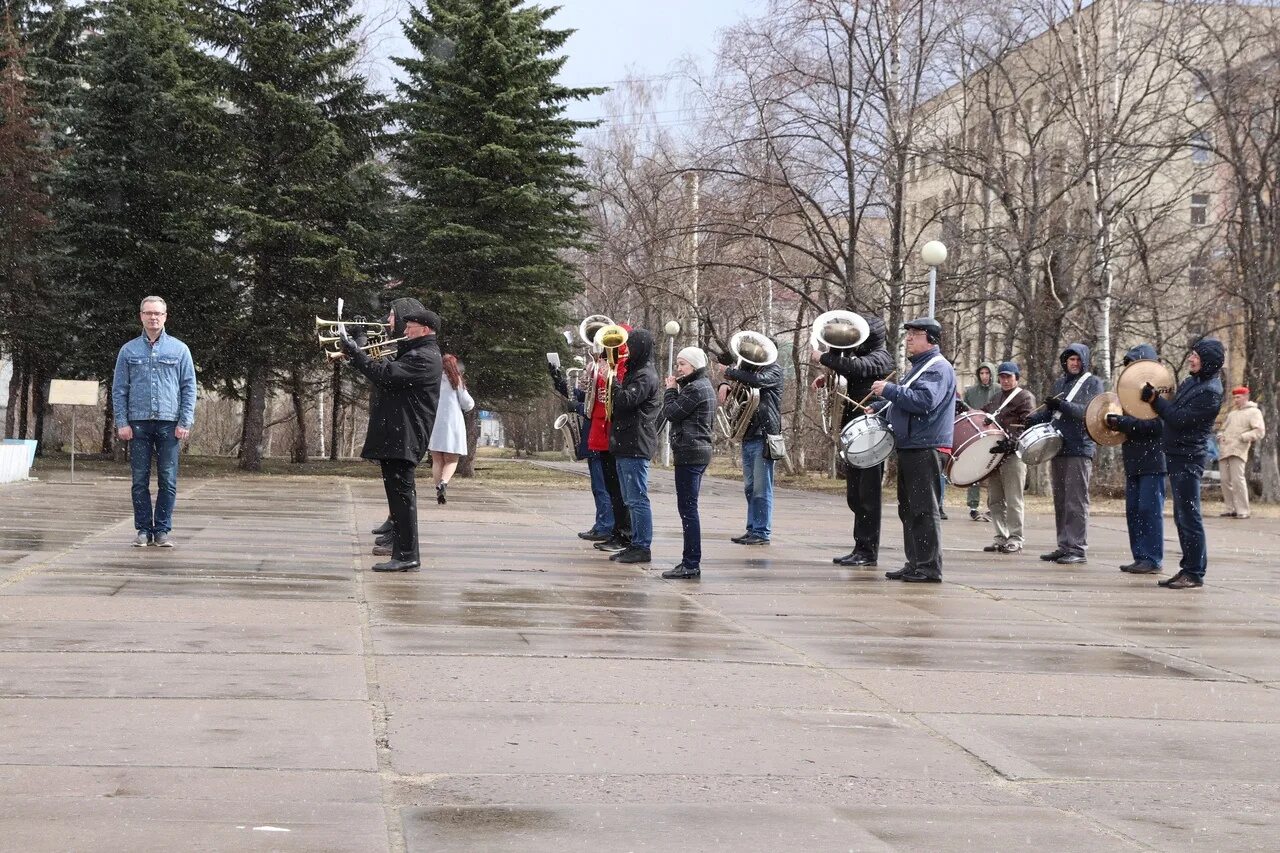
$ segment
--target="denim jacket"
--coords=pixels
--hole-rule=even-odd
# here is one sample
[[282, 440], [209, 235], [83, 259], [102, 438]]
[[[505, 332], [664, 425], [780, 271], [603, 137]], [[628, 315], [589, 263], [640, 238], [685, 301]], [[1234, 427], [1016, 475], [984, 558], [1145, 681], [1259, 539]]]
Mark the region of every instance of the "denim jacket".
[[131, 421], [155, 420], [162, 421], [176, 421], [179, 427], [190, 429], [194, 422], [196, 395], [196, 376], [192, 357], [186, 344], [162, 331], [154, 346], [150, 345], [144, 332], [120, 348], [115, 368], [112, 390], [114, 420], [117, 428], [124, 427]]

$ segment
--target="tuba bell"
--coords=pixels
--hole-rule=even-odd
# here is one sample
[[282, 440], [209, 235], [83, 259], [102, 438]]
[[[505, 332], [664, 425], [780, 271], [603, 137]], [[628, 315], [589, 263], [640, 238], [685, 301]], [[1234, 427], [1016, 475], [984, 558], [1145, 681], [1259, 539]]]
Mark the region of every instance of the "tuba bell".
[[[845, 310], [831, 310], [816, 317], [811, 328], [810, 343], [814, 351], [820, 353], [832, 350], [854, 349], [865, 342], [871, 336], [868, 321], [858, 313]], [[824, 434], [830, 435], [834, 427], [838, 425], [843, 395], [839, 393], [840, 387], [846, 381], [832, 370], [826, 369], [824, 373], [825, 381], [817, 392], [822, 426]]]
[[614, 325], [613, 320], [605, 315], [590, 315], [582, 320], [578, 328], [578, 335], [584, 346], [594, 351], [596, 346], [595, 339], [597, 334], [602, 328]]
[[[739, 442], [743, 440], [760, 403], [760, 390], [735, 381], [729, 383], [729, 392], [725, 404], [716, 410], [716, 422], [722, 434], [732, 441]], [[737, 368], [747, 365], [759, 368], [775, 363], [778, 356], [777, 346], [767, 337], [757, 332], [744, 330], [734, 334], [729, 343], [730, 352], [737, 360]]]
[[588, 361], [584, 363], [582, 379], [586, 393], [584, 399], [584, 414], [590, 420], [596, 403], [597, 355], [600, 351], [595, 339], [600, 330], [608, 326], [614, 325], [612, 320], [604, 315], [590, 315], [582, 320], [578, 328], [578, 335], [588, 352]]

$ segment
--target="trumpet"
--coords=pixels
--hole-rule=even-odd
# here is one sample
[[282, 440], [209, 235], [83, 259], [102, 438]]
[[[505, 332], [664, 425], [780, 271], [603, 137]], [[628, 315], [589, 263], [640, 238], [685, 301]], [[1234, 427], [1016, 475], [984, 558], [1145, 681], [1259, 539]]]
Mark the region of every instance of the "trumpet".
[[616, 324], [609, 324], [599, 328], [594, 337], [593, 344], [603, 349], [607, 355], [606, 382], [604, 403], [607, 420], [612, 420], [613, 414], [613, 393], [617, 378], [617, 369], [620, 358], [620, 349], [628, 340], [629, 334], [625, 328]]
[[[388, 340], [381, 340], [358, 347], [358, 349], [365, 352], [373, 359], [385, 358], [393, 354], [398, 343], [409, 339], [407, 336]], [[335, 350], [325, 350], [326, 357], [332, 362], [345, 358], [346, 354], [338, 344]], [[321, 338], [322, 345], [326, 345], [330, 342], [339, 342], [341, 337]]]
[[332, 362], [345, 357], [340, 345], [342, 330], [362, 332], [368, 339], [368, 343], [359, 348], [375, 359], [387, 357], [394, 351], [395, 345], [406, 338], [386, 339], [393, 325], [385, 322], [367, 321], [362, 317], [356, 317], [352, 320], [326, 319], [317, 316], [314, 321], [318, 344], [325, 350], [326, 357]]

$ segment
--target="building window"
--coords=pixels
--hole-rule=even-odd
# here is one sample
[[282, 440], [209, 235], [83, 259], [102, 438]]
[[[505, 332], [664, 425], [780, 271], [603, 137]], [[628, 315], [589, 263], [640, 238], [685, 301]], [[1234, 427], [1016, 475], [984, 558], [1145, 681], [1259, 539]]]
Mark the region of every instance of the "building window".
[[1191, 225], [1202, 226], [1208, 224], [1208, 209], [1210, 196], [1206, 193], [1195, 193], [1191, 195], [1190, 218]]
[[1190, 137], [1191, 160], [1194, 164], [1201, 165], [1210, 163], [1212, 144], [1212, 139], [1208, 132], [1202, 131], [1198, 131]]

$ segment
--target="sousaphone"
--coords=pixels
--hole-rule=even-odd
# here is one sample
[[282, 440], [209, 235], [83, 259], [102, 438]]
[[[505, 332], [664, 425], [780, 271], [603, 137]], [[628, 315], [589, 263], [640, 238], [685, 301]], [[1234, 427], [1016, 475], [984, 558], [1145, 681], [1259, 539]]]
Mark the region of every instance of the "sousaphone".
[[1106, 420], [1109, 414], [1124, 414], [1119, 395], [1114, 392], [1104, 392], [1095, 396], [1086, 407], [1084, 420], [1087, 432], [1096, 443], [1105, 446], [1119, 446], [1127, 440], [1127, 435], [1108, 426]]
[[1157, 417], [1157, 413], [1151, 404], [1141, 401], [1141, 393], [1144, 386], [1150, 384], [1155, 387], [1157, 394], [1166, 398], [1172, 398], [1176, 390], [1176, 381], [1172, 370], [1165, 363], [1152, 359], [1141, 359], [1133, 361], [1121, 369], [1114, 382], [1114, 388], [1124, 413], [1137, 418], [1147, 420]]

